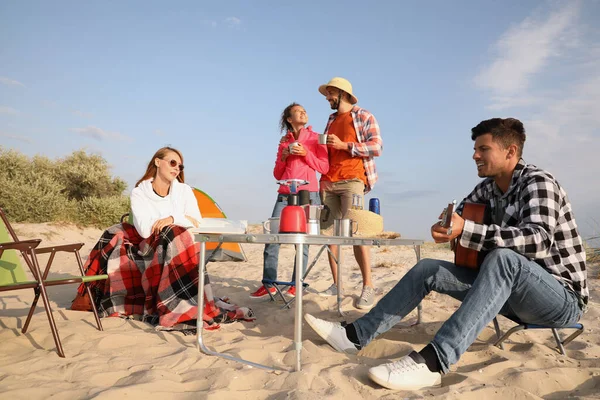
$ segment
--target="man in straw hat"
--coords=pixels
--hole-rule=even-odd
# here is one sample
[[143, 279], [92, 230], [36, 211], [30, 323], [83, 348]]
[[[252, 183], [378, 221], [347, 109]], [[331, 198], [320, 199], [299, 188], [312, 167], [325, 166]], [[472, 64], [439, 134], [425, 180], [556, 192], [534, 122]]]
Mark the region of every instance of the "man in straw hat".
[[[374, 158], [381, 154], [382, 144], [378, 123], [373, 115], [366, 110], [355, 105], [358, 101], [352, 90], [352, 86], [348, 80], [340, 77], [334, 77], [327, 83], [319, 87], [319, 92], [325, 96], [334, 112], [329, 118], [325, 131], [329, 153], [329, 172], [321, 176], [320, 191], [322, 203], [331, 209], [328, 220], [323, 223], [322, 228], [326, 229], [332, 225], [334, 219], [345, 218], [351, 206], [354, 196], [362, 197], [373, 188], [377, 180]], [[363, 278], [363, 289], [360, 297], [356, 303], [356, 308], [369, 310], [374, 306], [375, 294], [371, 278], [370, 251], [367, 246], [353, 246], [354, 254]], [[330, 253], [329, 260], [334, 283], [320, 295], [337, 295], [337, 265]], [[337, 246], [331, 246], [332, 253], [337, 254]]]
[[[499, 314], [531, 324], [553, 327], [562, 327], [576, 323], [587, 308], [589, 296], [586, 267], [586, 254], [566, 192], [550, 173], [525, 162], [521, 157], [526, 136], [523, 124], [515, 118], [495, 118], [481, 122], [470, 131], [475, 144], [473, 156], [479, 177], [484, 178], [451, 214], [452, 222], [450, 230], [436, 222], [430, 230], [436, 244], [458, 239], [464, 248], [487, 254], [478, 268], [469, 268], [444, 260], [424, 259], [415, 265], [378, 303], [371, 311], [355, 321], [345, 325], [316, 318], [309, 314], [304, 315], [306, 322], [336, 350], [353, 354], [402, 320], [432, 291], [449, 295], [463, 303], [441, 326], [429, 344], [418, 352], [413, 351], [397, 361], [370, 368], [368, 374], [370, 379], [386, 388], [408, 390], [441, 385], [441, 375], [448, 372], [451, 365], [456, 363], [487, 325]], [[489, 208], [492, 223], [475, 222], [464, 210], [472, 203], [486, 204]]]

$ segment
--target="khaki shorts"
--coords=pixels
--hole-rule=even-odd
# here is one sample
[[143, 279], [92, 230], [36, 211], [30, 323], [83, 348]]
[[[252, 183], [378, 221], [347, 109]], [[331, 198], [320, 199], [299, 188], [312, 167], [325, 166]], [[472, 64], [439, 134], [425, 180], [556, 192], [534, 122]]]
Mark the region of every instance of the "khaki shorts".
[[[321, 222], [321, 229], [325, 230], [331, 227], [334, 219], [338, 219], [345, 218], [352, 205], [353, 195], [359, 195], [362, 199], [364, 205], [364, 192], [365, 184], [359, 179], [346, 180], [335, 182], [325, 181], [321, 181], [320, 190], [321, 203], [329, 208], [330, 211], [327, 220]], [[327, 215], [327, 211], [325, 211], [323, 216]]]

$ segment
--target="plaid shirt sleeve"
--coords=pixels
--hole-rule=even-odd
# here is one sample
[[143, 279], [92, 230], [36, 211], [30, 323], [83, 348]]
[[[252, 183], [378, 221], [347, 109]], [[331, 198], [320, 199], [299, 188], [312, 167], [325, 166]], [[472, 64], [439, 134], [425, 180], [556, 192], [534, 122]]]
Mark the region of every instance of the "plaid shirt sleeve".
[[[521, 191], [519, 198], [520, 209], [518, 213], [520, 223], [516, 226], [506, 226], [478, 224], [472, 221], [466, 220], [460, 242], [462, 246], [476, 250], [490, 250], [498, 247], [511, 249], [531, 259], [542, 259], [548, 257], [552, 243], [561, 205], [560, 189], [554, 180], [549, 179], [544, 175], [531, 176]], [[477, 197], [479, 193], [472, 193], [473, 197]]]
[[355, 124], [358, 128], [356, 133], [359, 141], [358, 143], [353, 143], [351, 153], [352, 157], [360, 157], [367, 158], [379, 156], [381, 153], [383, 143], [381, 137], [378, 123], [374, 116], [366, 110], [360, 109], [355, 115]]

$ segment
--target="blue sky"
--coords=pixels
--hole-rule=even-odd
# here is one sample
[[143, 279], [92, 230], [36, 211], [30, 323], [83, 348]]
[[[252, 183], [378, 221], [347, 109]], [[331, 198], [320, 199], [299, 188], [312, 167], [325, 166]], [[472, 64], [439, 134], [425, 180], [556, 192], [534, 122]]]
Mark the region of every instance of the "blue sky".
[[271, 175], [279, 136], [277, 119], [285, 106], [294, 100], [305, 106], [313, 129], [322, 133], [331, 110], [316, 88], [336, 75], [350, 79], [361, 106], [371, 111], [379, 121], [385, 149], [377, 162], [380, 180], [369, 197], [380, 197], [386, 230], [398, 231], [405, 237], [430, 239], [429, 228], [449, 200], [463, 198], [479, 180], [472, 158], [471, 128], [483, 119], [512, 116], [523, 120], [528, 134], [523, 158], [552, 172], [569, 193], [580, 228], [586, 237], [600, 234], [599, 190], [600, 118], [600, 1], [478, 1], [370, 2], [272, 1], [184, 2], [135, 1], [125, 2], [36, 1], [0, 2], [0, 145], [26, 153], [61, 157], [81, 148], [102, 155], [113, 168], [112, 172], [132, 185], [142, 174], [155, 149], [171, 144], [184, 152], [187, 182], [210, 193], [231, 218], [256, 222], [270, 217], [277, 188]]

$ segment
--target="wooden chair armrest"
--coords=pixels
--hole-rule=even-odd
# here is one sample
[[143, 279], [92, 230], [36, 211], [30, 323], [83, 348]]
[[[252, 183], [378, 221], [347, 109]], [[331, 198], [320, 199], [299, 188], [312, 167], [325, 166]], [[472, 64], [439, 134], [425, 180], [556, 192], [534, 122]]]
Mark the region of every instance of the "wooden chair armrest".
[[41, 242], [41, 239], [34, 239], [30, 240], [20, 241], [0, 243], [0, 249], [1, 251], [12, 249], [26, 252], [32, 248], [36, 248]]
[[120, 223], [122, 223], [126, 222], [129, 217], [130, 213], [129, 212], [124, 214], [123, 214], [120, 219]]
[[84, 243], [75, 243], [71, 244], [68, 244], [48, 247], [38, 248], [35, 250], [36, 254], [44, 254], [52, 252], [74, 252], [80, 250], [84, 245]]

